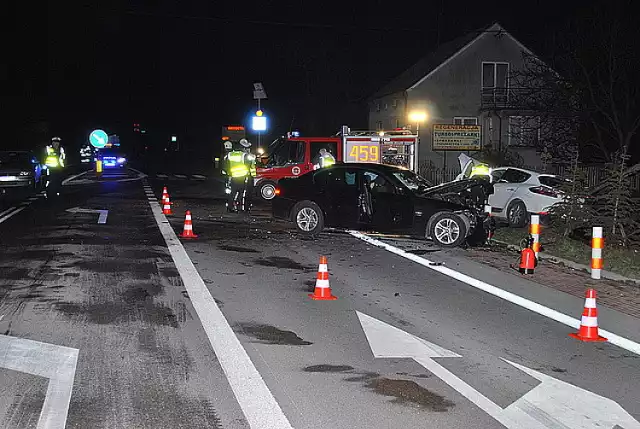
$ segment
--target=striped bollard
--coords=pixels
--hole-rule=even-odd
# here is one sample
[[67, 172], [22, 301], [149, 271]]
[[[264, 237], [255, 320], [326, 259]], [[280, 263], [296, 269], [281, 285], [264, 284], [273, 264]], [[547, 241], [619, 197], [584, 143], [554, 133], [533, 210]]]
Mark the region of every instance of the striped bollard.
[[539, 257], [540, 247], [540, 217], [536, 214], [532, 214], [531, 217], [530, 228], [529, 232], [533, 240], [532, 249], [535, 253], [536, 261]]
[[604, 245], [603, 232], [603, 227], [593, 227], [592, 234], [592, 243], [591, 266], [591, 279], [600, 279], [603, 266], [602, 250]]
[[[492, 206], [490, 205], [485, 205], [484, 208], [484, 212], [488, 215], [489, 219], [492, 215]], [[493, 236], [493, 232], [491, 229], [491, 224], [489, 224], [490, 226], [490, 228], [487, 233], [487, 241], [489, 242], [492, 240]]]

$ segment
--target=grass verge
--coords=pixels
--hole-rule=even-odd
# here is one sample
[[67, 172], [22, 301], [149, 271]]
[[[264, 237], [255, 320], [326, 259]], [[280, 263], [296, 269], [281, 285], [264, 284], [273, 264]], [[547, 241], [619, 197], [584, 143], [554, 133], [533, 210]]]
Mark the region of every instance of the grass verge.
[[[578, 263], [590, 266], [591, 250], [590, 245], [581, 241], [564, 237], [560, 234], [556, 233], [552, 227], [542, 227], [541, 236], [542, 252]], [[605, 248], [603, 249], [604, 269], [613, 272], [635, 279], [640, 279], [640, 248], [607, 247], [605, 239]], [[494, 235], [494, 239], [514, 245], [519, 246], [522, 239], [528, 235], [528, 228], [519, 228], [499, 227]]]

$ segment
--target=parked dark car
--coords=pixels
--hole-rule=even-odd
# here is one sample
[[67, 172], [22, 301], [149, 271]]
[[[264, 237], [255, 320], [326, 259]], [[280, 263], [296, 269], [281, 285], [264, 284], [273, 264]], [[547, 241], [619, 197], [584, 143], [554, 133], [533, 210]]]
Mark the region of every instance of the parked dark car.
[[443, 247], [457, 247], [471, 236], [482, 229], [486, 216], [483, 212], [485, 201], [492, 192], [492, 185], [484, 179], [470, 179], [434, 186], [416, 174], [404, 168], [377, 164], [337, 164], [331, 167], [308, 173], [297, 178], [284, 179], [279, 182], [272, 205], [273, 216], [293, 221], [300, 232], [311, 235], [318, 234], [325, 226], [402, 234], [431, 239]]
[[32, 152], [26, 151], [0, 151], [0, 195], [4, 195], [21, 192], [22, 193], [28, 193], [39, 190], [42, 187], [44, 178], [42, 165], [38, 159]]

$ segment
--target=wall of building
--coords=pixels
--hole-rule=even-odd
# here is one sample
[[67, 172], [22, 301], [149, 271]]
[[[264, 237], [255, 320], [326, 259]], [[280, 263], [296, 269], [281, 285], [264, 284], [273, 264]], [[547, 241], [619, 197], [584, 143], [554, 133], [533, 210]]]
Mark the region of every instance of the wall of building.
[[[406, 114], [413, 110], [426, 110], [430, 116], [428, 123], [420, 126], [421, 147], [419, 151], [421, 163], [431, 163], [439, 168], [455, 168], [458, 164], [457, 158], [460, 152], [432, 152], [432, 124], [437, 123], [452, 124], [455, 117], [477, 117], [483, 133], [482, 138], [483, 144], [491, 143], [495, 147], [507, 148], [509, 144], [509, 112], [481, 112], [482, 62], [506, 62], [510, 64], [510, 71], [522, 67], [523, 63], [522, 47], [510, 37], [504, 34], [499, 38], [493, 33], [486, 33], [471, 46], [435, 71], [430, 77], [406, 92], [407, 104], [400, 108], [401, 103], [406, 102], [401, 94], [395, 94], [370, 102], [369, 126], [374, 130], [381, 121], [383, 128], [392, 128], [398, 118], [401, 125], [407, 125]], [[535, 148], [519, 147], [508, 147], [522, 157], [524, 165], [534, 166], [541, 163]], [[392, 99], [398, 99], [398, 108], [392, 109]], [[379, 102], [380, 111], [376, 110]], [[468, 155], [473, 156], [473, 151]]]
[[391, 94], [369, 102], [369, 121], [368, 119], [369, 130], [390, 130], [397, 127], [404, 127], [406, 124], [406, 97], [405, 93], [401, 92], [395, 94]]

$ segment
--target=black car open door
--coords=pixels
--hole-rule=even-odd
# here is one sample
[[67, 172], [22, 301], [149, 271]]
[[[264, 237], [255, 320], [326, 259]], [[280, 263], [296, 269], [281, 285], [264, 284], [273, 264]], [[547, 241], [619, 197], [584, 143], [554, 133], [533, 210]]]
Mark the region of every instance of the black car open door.
[[413, 202], [412, 197], [398, 192], [396, 186], [390, 181], [378, 172], [370, 171], [363, 171], [362, 190], [362, 194], [367, 195], [368, 206], [371, 213], [369, 223], [372, 228], [380, 232], [403, 232], [411, 229], [413, 225]]

